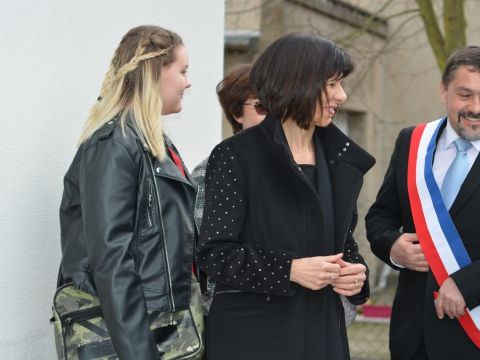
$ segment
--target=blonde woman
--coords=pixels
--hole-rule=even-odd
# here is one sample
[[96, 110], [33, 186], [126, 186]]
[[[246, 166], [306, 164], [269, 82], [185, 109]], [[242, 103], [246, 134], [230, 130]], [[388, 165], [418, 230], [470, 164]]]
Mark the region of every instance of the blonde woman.
[[162, 134], [161, 115], [180, 112], [183, 91], [191, 86], [187, 78], [188, 59], [181, 38], [175, 33], [157, 26], [141, 26], [132, 29], [123, 37], [114, 55], [102, 87], [100, 95], [87, 120], [81, 137], [79, 149], [64, 179], [64, 190], [60, 213], [62, 248], [62, 276], [73, 282], [77, 288], [98, 296], [115, 352], [122, 359], [157, 359], [161, 356], [155, 346], [162, 334], [155, 334], [150, 331], [149, 317], [153, 311], [170, 312], [188, 308], [189, 304], [195, 231], [193, 221], [193, 211], [195, 192], [192, 180], [172, 142]]

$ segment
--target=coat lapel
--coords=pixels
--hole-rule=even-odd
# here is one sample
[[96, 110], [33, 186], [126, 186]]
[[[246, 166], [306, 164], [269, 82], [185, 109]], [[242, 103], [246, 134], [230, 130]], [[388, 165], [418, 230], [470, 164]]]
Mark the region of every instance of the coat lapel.
[[321, 128], [317, 129], [325, 144], [331, 179], [333, 195], [335, 220], [335, 244], [336, 252], [343, 251], [344, 244], [352, 221], [352, 217], [344, 216], [347, 214], [352, 214], [356, 208], [356, 200], [363, 184], [363, 176], [375, 163], [374, 158], [339, 130], [335, 125], [332, 124], [325, 128]]
[[[329, 169], [332, 188], [335, 223], [334, 234], [335, 232], [335, 248], [336, 252], [342, 251], [346, 237], [351, 224], [352, 218], [345, 216], [347, 214], [352, 214], [356, 208], [356, 200], [360, 191], [363, 181], [363, 175], [375, 164], [375, 159], [367, 152], [357, 145], [349, 138], [338, 129], [335, 125], [332, 124], [325, 128], [317, 128], [315, 133], [319, 140], [325, 144], [326, 156]], [[295, 164], [288, 148], [285, 136], [281, 127], [280, 121], [270, 116], [268, 116], [260, 125], [266, 130], [267, 134], [273, 134], [273, 142], [276, 147], [281, 147], [288, 160], [288, 170], [296, 172]], [[320, 210], [323, 210], [320, 205]]]

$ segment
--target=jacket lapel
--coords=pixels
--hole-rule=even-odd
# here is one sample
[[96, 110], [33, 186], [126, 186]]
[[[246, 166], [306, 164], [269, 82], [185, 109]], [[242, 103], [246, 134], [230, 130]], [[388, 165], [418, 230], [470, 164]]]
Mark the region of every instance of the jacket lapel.
[[375, 163], [374, 158], [339, 130], [335, 125], [332, 124], [325, 128], [320, 128], [317, 130], [324, 141], [327, 152], [327, 156], [331, 179], [333, 195], [335, 220], [335, 249], [337, 253], [343, 251], [344, 244], [352, 221], [352, 217], [344, 216], [347, 214], [353, 214], [356, 207], [356, 200], [363, 184], [363, 176]]
[[[170, 174], [174, 176], [179, 180], [194, 186], [195, 182], [184, 163], [182, 158], [181, 158], [177, 149], [170, 139], [170, 138], [164, 135], [165, 141], [166, 146], [172, 148], [178, 156], [180, 158], [181, 164], [183, 168], [185, 173], [185, 177], [183, 177], [183, 175], [178, 168], [174, 162], [167, 156], [169, 163], [166, 167], [171, 170]], [[171, 167], [171, 164], [176, 169], [176, 173]]]
[[[375, 160], [371, 155], [356, 144], [338, 129], [335, 125], [332, 124], [325, 128], [317, 128], [315, 133], [319, 140], [325, 144], [326, 156], [329, 169], [332, 188], [335, 223], [334, 234], [335, 232], [335, 248], [336, 252], [343, 251], [344, 242], [352, 220], [352, 218], [346, 217], [345, 214], [352, 214], [356, 207], [356, 200], [360, 191], [363, 181], [364, 174], [375, 164]], [[288, 160], [288, 167], [290, 171], [297, 171], [282, 129], [280, 121], [270, 116], [268, 116], [260, 125], [265, 129], [267, 134], [273, 134], [273, 142], [275, 147], [281, 147]]]

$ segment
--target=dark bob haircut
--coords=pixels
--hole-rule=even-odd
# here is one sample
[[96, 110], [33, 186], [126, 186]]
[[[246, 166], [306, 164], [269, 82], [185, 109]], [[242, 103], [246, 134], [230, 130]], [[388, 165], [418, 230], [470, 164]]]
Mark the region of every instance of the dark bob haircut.
[[237, 122], [236, 118], [242, 117], [244, 113], [243, 110], [244, 103], [249, 97], [254, 98], [256, 97], [255, 93], [250, 84], [250, 73], [252, 68], [252, 64], [244, 64], [236, 67], [217, 85], [216, 90], [219, 101], [226, 117], [232, 128], [234, 133], [236, 133], [242, 130], [242, 123]]
[[327, 81], [332, 78], [344, 78], [352, 72], [354, 67], [351, 58], [345, 51], [329, 40], [314, 35], [303, 33], [292, 33], [279, 38], [268, 47], [254, 63], [250, 77], [250, 82], [263, 106], [270, 114], [284, 121], [288, 118], [292, 118], [298, 126], [305, 129], [309, 128], [318, 104], [323, 112], [321, 97], [326, 89]]
[[471, 70], [476, 72], [480, 72], [480, 47], [476, 46], [469, 46], [464, 48], [457, 50], [450, 55], [445, 66], [442, 76], [442, 82], [445, 87], [447, 87], [453, 78], [455, 72], [460, 66], [465, 66]]

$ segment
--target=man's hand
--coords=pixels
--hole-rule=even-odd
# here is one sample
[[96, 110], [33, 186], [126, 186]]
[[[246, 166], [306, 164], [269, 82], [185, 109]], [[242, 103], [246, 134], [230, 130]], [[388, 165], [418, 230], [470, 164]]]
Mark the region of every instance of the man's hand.
[[361, 290], [363, 286], [366, 279], [366, 266], [358, 263], [354, 264], [344, 261], [341, 259], [337, 262], [340, 266], [340, 270], [339, 277], [333, 281], [332, 285], [334, 291], [341, 295], [348, 296], [352, 296], [358, 294]]
[[457, 318], [465, 314], [465, 310], [466, 304], [464, 299], [453, 279], [449, 277], [443, 283], [439, 290], [437, 300], [436, 298], [435, 304], [436, 312], [439, 319], [443, 319], [446, 313], [450, 319]]
[[318, 290], [330, 284], [339, 276], [340, 270], [340, 265], [336, 263], [338, 262], [344, 254], [341, 253], [329, 256], [319, 256], [297, 259], [293, 259], [290, 274], [290, 281], [295, 282], [306, 288], [313, 290]]
[[419, 243], [418, 242], [418, 236], [414, 233], [404, 233], [398, 237], [391, 248], [390, 257], [395, 263], [400, 265], [408, 269], [420, 272], [427, 272], [429, 269], [429, 267]]

